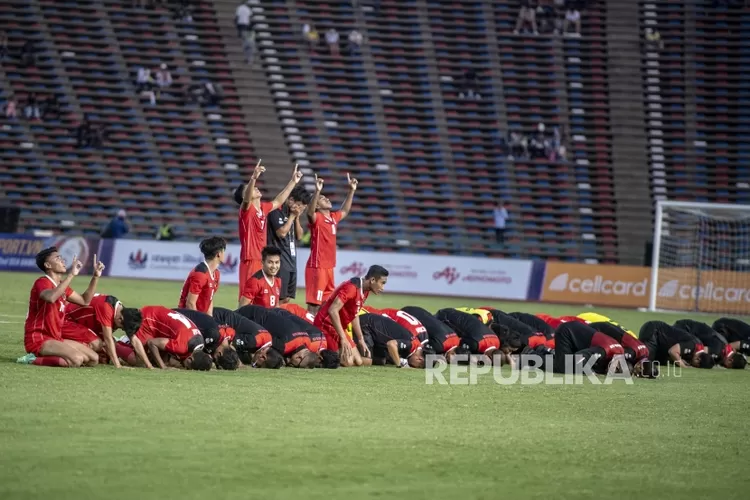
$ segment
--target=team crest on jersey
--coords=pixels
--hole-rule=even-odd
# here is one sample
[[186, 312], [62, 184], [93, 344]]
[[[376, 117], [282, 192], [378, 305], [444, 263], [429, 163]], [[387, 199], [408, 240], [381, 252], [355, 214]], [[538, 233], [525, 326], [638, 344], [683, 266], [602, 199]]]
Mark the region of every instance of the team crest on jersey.
[[143, 252], [139, 249], [137, 252], [133, 253], [131, 252], [129, 256], [128, 266], [132, 269], [144, 269], [147, 264], [148, 257], [147, 253]]

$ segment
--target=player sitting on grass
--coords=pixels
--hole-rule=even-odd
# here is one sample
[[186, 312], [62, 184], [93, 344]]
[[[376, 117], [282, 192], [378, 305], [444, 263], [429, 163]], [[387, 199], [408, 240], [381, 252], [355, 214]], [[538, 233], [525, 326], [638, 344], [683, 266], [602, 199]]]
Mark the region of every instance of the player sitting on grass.
[[211, 237], [201, 241], [199, 248], [204, 257], [204, 261], [197, 265], [189, 274], [182, 289], [178, 307], [199, 311], [211, 315], [213, 307], [213, 298], [219, 287], [220, 279], [219, 267], [225, 258], [226, 241], [219, 237]]
[[118, 347], [112, 332], [122, 327], [122, 305], [115, 296], [96, 294], [88, 306], [82, 306], [72, 305], [66, 309], [65, 322], [63, 326], [63, 338], [76, 341], [89, 346], [94, 352], [100, 352], [104, 347], [105, 355], [117, 369], [121, 367], [119, 356], [128, 357], [129, 351]]
[[141, 363], [148, 368], [153, 368], [144, 348], [145, 344], [157, 365], [162, 369], [168, 368], [161, 355], [163, 352], [177, 357], [185, 368], [195, 370], [208, 371], [212, 367], [213, 361], [210, 355], [203, 351], [204, 341], [200, 331], [189, 319], [177, 312], [162, 306], [148, 306], [141, 309], [127, 308], [123, 309], [123, 329], [130, 340], [133, 348]]
[[262, 193], [256, 186], [256, 182], [265, 169], [259, 160], [248, 183], [240, 185], [234, 192], [234, 198], [239, 207], [239, 235], [241, 250], [239, 276], [240, 284], [244, 284], [247, 279], [262, 268], [262, 249], [267, 245], [267, 214], [284, 204], [296, 184], [301, 180], [303, 175], [295, 164], [291, 180], [272, 202], [261, 202]]
[[365, 314], [358, 317], [364, 340], [372, 354], [372, 363], [376, 365], [384, 365], [390, 362], [397, 367], [404, 368], [410, 367], [415, 368], [425, 368], [424, 352], [420, 341], [408, 330], [397, 322], [386, 316], [378, 314]]
[[315, 181], [316, 185], [315, 192], [307, 207], [307, 217], [311, 234], [310, 245], [310, 254], [305, 268], [306, 302], [311, 313], [317, 313], [322, 303], [326, 301], [334, 290], [335, 285], [334, 276], [334, 270], [336, 263], [337, 226], [351, 211], [354, 194], [357, 188], [358, 180], [347, 175], [348, 193], [339, 211], [331, 211], [332, 204], [329, 198], [321, 194], [324, 182], [316, 176]]
[[69, 286], [74, 277], [78, 275], [84, 265], [74, 256], [70, 269], [66, 269], [66, 263], [55, 246], [40, 251], [36, 256], [36, 265], [45, 274], [35, 281], [30, 293], [29, 306], [24, 328], [24, 343], [27, 354], [18, 361], [42, 366], [74, 367], [98, 365], [98, 355], [91, 348], [78, 342], [64, 339], [62, 334], [65, 315], [65, 309], [68, 302], [83, 306], [88, 305], [94, 296], [99, 277], [104, 269], [104, 264], [98, 261], [95, 254], [93, 275], [86, 291], [81, 295], [72, 290]]
[[714, 322], [712, 326], [713, 330], [723, 335], [725, 338], [735, 350], [745, 355], [750, 355], [750, 325], [740, 320], [731, 318], [720, 318]]
[[674, 327], [688, 332], [696, 337], [706, 348], [715, 363], [725, 368], [734, 369], [744, 369], [747, 364], [747, 360], [743, 354], [735, 350], [725, 337], [717, 332], [710, 326], [704, 323], [688, 319], [683, 319], [674, 323]]
[[[317, 313], [314, 324], [323, 331], [329, 349], [339, 353], [342, 367], [361, 366], [371, 364], [370, 351], [363, 339], [359, 321], [358, 313], [364, 304], [370, 293], [378, 295], [384, 290], [389, 273], [383, 266], [374, 265], [369, 268], [365, 277], [353, 278], [339, 285]], [[351, 323], [356, 343], [346, 333], [345, 328]]]
[[[621, 363], [625, 363], [624, 350], [621, 344], [614, 339], [581, 322], [573, 321], [566, 321], [557, 328], [555, 334], [555, 345], [553, 359], [553, 372], [558, 373], [567, 373], [574, 363], [586, 364], [591, 357], [596, 358], [592, 370], [597, 373], [616, 373], [625, 368]], [[574, 357], [572, 361], [568, 361], [572, 355]]]
[[281, 284], [281, 279], [277, 276], [280, 266], [280, 260], [281, 252], [278, 248], [267, 246], [262, 251], [262, 269], [248, 278], [243, 284], [242, 291], [239, 303], [239, 308], [249, 304], [254, 304], [268, 308], [277, 307], [279, 304]]
[[714, 362], [704, 346], [694, 335], [661, 321], [650, 321], [642, 325], [639, 334], [639, 339], [649, 348], [649, 359], [664, 364], [671, 362], [680, 367], [692, 367], [708, 369], [713, 368]]

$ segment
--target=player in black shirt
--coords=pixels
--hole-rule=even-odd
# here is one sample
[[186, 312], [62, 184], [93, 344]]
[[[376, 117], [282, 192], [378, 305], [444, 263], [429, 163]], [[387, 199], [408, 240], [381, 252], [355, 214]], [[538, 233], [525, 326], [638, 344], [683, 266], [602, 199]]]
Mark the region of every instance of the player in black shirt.
[[714, 322], [712, 326], [715, 331], [723, 335], [732, 346], [736, 350], [745, 355], [750, 355], [750, 325], [740, 320], [731, 318], [720, 318]]
[[594, 357], [599, 358], [593, 366], [593, 370], [598, 373], [614, 373], [620, 359], [624, 360], [624, 350], [619, 342], [587, 325], [576, 321], [562, 323], [555, 331], [555, 348], [553, 360], [553, 372], [558, 373], [566, 373], [566, 356], [576, 356], [575, 363], [587, 363], [590, 358]]
[[285, 203], [268, 214], [267, 241], [268, 245], [281, 249], [281, 264], [277, 275], [281, 280], [280, 303], [284, 304], [296, 297], [297, 275], [296, 261], [297, 257], [296, 241], [304, 235], [300, 220], [300, 215], [304, 213], [312, 195], [303, 186], [299, 185], [293, 189]]
[[555, 333], [554, 328], [538, 317], [532, 314], [519, 312], [513, 312], [508, 314], [508, 315], [529, 326], [537, 332], [542, 333], [548, 339], [552, 339]]
[[445, 354], [453, 351], [460, 346], [460, 338], [456, 332], [449, 326], [424, 309], [416, 306], [405, 306], [401, 310], [417, 319], [427, 330], [428, 340], [424, 347], [428, 347], [437, 354]]
[[213, 354], [220, 342], [221, 338], [218, 324], [214, 320], [212, 316], [199, 311], [181, 308], [176, 308], [175, 310], [193, 322], [200, 331], [204, 338], [204, 351], [209, 354]]
[[309, 350], [318, 355], [318, 362], [316, 367], [335, 369], [340, 366], [340, 358], [338, 353], [327, 349], [325, 337], [323, 333], [319, 328], [290, 312], [276, 307], [273, 312], [280, 315], [295, 324], [301, 330], [306, 332], [310, 340]]
[[650, 321], [641, 326], [638, 338], [649, 348], [649, 359], [664, 363], [672, 362], [681, 367], [712, 368], [714, 364], [713, 360], [701, 342], [693, 335], [683, 330], [673, 327], [662, 321]]
[[[452, 353], [457, 354], [479, 354], [493, 357], [497, 355], [502, 357], [505, 361], [510, 362], [509, 354], [513, 350], [509, 347], [501, 349], [501, 344], [497, 335], [486, 325], [474, 315], [450, 308], [446, 308], [438, 311], [435, 316], [454, 330], [461, 339], [461, 345]], [[446, 353], [446, 360], [450, 363], [451, 353]]]
[[373, 357], [373, 364], [385, 364], [389, 361], [397, 367], [425, 368], [425, 361], [420, 341], [411, 334], [407, 329], [388, 317], [377, 314], [364, 314], [359, 317], [363, 338]]
[[[217, 367], [228, 370], [233, 370], [240, 366], [238, 353], [245, 352], [242, 357], [249, 363], [250, 357], [247, 351], [255, 352], [255, 345], [259, 342], [263, 344], [270, 341], [270, 334], [260, 325], [229, 309], [215, 307], [213, 311], [213, 317], [219, 327], [221, 337], [219, 343], [213, 354]], [[237, 349], [236, 339], [240, 339], [241, 349]]]
[[645, 344], [631, 335], [625, 330], [622, 327], [609, 322], [596, 322], [588, 324], [590, 327], [612, 338], [621, 344], [623, 348], [625, 358], [630, 372], [634, 377], [655, 378], [659, 375], [659, 365], [649, 360], [649, 349]]
[[724, 336], [717, 332], [710, 326], [704, 323], [688, 319], [684, 319], [675, 322], [674, 327], [688, 332], [696, 337], [706, 347], [714, 362], [726, 368], [739, 369], [744, 369], [747, 364], [746, 358], [732, 347]]

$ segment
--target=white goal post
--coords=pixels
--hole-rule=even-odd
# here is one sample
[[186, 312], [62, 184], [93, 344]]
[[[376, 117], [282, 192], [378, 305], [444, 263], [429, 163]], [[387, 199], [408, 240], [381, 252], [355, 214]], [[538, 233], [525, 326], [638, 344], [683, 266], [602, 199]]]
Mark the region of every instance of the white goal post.
[[656, 208], [650, 288], [649, 311], [669, 310], [707, 312], [731, 315], [750, 315], [750, 205], [742, 205], [658, 200]]

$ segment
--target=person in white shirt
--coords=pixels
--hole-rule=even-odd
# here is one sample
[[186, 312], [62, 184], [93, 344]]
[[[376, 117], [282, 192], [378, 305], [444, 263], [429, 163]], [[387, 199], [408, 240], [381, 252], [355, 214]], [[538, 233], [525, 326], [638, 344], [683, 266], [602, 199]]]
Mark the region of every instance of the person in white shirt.
[[238, 37], [241, 38], [243, 37], [243, 31], [250, 31], [250, 24], [252, 16], [252, 12], [248, 4], [242, 3], [237, 7], [236, 11], [235, 20], [237, 31]]
[[504, 235], [506, 227], [506, 223], [509, 216], [506, 206], [505, 201], [499, 201], [493, 211], [494, 219], [495, 236], [497, 244], [504, 244]]
[[335, 28], [330, 28], [326, 33], [325, 38], [326, 36], [326, 41], [329, 46], [331, 56], [338, 57], [340, 52], [339, 51], [339, 35]]
[[159, 70], [157, 70], [156, 75], [156, 82], [160, 89], [166, 88], [170, 86], [173, 82], [171, 74], [166, 64], [162, 63]]
[[153, 80], [151, 76], [151, 70], [142, 66], [138, 68], [136, 83], [136, 94], [143, 96], [148, 97], [151, 105], [156, 105], [156, 95], [153, 89]]
[[[580, 13], [577, 9], [573, 8], [569, 8], [566, 12], [565, 16], [565, 20], [563, 30], [563, 34], [566, 36], [581, 37], [581, 17]], [[574, 29], [573, 33], [568, 31], [571, 24]]]
[[350, 54], [356, 54], [360, 52], [360, 49], [363, 42], [363, 37], [361, 33], [357, 30], [353, 29], [350, 33], [348, 37], [349, 43], [348, 48]]

